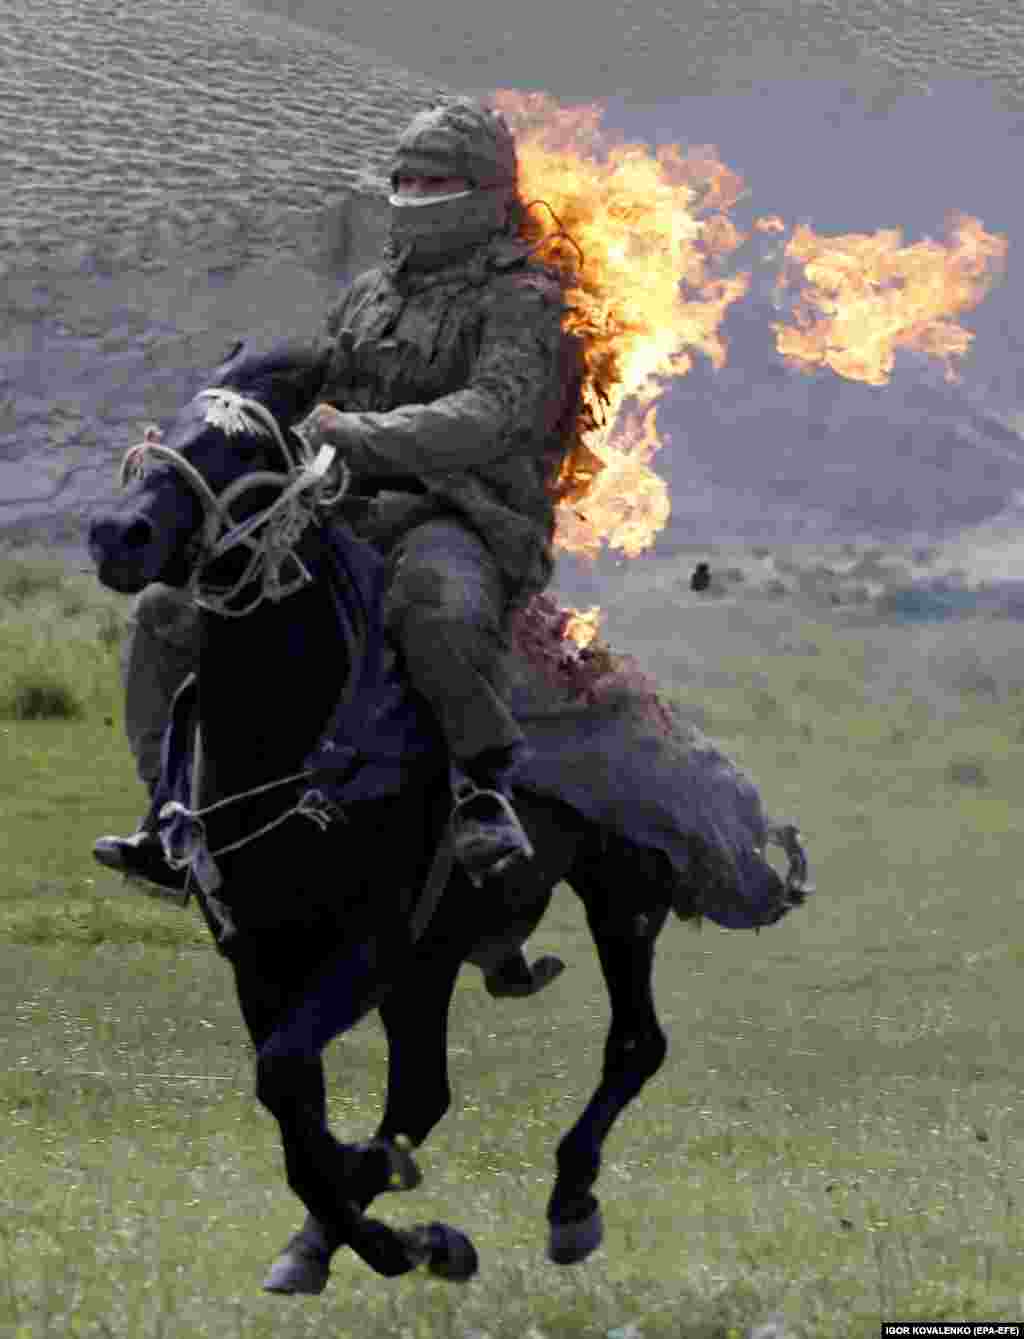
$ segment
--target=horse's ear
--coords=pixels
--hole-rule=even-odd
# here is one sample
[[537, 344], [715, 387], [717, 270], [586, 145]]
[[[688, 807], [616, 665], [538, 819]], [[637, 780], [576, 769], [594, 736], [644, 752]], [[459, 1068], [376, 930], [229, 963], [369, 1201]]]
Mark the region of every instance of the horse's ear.
[[246, 346], [245, 340], [237, 340], [211, 374], [210, 381], [212, 385], [221, 385], [232, 370], [240, 358], [244, 358], [244, 353]]
[[330, 347], [320, 350], [314, 341], [287, 339], [262, 352], [251, 351], [244, 340], [237, 342], [222, 363], [213, 370], [209, 383], [213, 386], [229, 386], [270, 395], [281, 394], [310, 398], [314, 397], [323, 383], [331, 354]]

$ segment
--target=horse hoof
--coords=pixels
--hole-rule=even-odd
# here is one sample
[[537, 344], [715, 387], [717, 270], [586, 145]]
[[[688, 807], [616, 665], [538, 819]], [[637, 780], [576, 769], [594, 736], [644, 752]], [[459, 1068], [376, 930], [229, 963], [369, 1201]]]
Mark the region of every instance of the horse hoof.
[[294, 1239], [274, 1263], [262, 1285], [265, 1291], [278, 1294], [298, 1294], [317, 1295], [325, 1289], [329, 1276], [329, 1257], [306, 1242]]
[[479, 1265], [478, 1255], [470, 1239], [464, 1233], [445, 1224], [436, 1222], [414, 1230], [422, 1244], [428, 1271], [435, 1276], [453, 1282], [466, 1282], [477, 1273]]
[[554, 981], [565, 969], [564, 961], [552, 955], [546, 955], [536, 960], [530, 967], [524, 962], [517, 970], [523, 973], [523, 979], [515, 979], [511, 972], [503, 976], [501, 966], [492, 974], [485, 976], [485, 986], [489, 994], [495, 998], [524, 998], [536, 994]]
[[601, 1245], [603, 1238], [603, 1224], [600, 1207], [596, 1207], [588, 1217], [580, 1220], [561, 1223], [555, 1222], [550, 1225], [548, 1256], [552, 1262], [560, 1264], [572, 1264], [582, 1261]]

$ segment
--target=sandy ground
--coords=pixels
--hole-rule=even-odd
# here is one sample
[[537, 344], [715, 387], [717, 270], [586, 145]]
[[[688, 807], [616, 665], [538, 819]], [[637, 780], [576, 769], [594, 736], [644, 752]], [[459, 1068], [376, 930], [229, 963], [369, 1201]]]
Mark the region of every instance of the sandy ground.
[[[659, 6], [646, 0], [596, 6], [524, 0], [515, 6], [434, 0], [417, 5], [329, 5], [320, 0], [177, 0], [171, 5], [30, 0], [5, 12], [0, 72], [0, 176], [13, 183], [0, 212], [0, 266], [4, 303], [0, 342], [0, 537], [42, 540], [80, 554], [83, 517], [111, 489], [114, 462], [145, 422], [171, 415], [201, 383], [203, 370], [241, 333], [259, 342], [315, 328], [342, 278], [372, 257], [379, 239], [381, 179], [394, 136], [410, 115], [448, 91], [543, 87], [565, 101], [600, 99], [609, 128], [655, 142], [714, 143], [748, 182], [756, 210], [811, 220], [824, 232], [902, 225], [910, 236], [939, 232], [947, 208], [973, 211], [990, 227], [1019, 240], [1018, 138], [1024, 127], [1024, 14], [1016, 4], [759, 2]], [[1006, 580], [1021, 575], [1018, 495], [1023, 488], [1020, 287], [1012, 252], [1008, 280], [974, 315], [975, 357], [955, 398], [906, 366], [883, 398], [847, 384], [780, 379], [757, 329], [758, 310], [732, 333], [734, 358], [725, 376], [694, 375], [666, 396], [662, 424], [673, 436], [662, 465], [673, 486], [674, 523], [650, 558], [631, 566], [609, 558], [590, 570], [563, 563], [562, 586], [608, 603], [645, 581], [653, 591], [702, 548], [723, 562], [763, 571], [749, 545], [796, 546], [816, 563], [827, 541], [882, 539], [914, 573], [913, 551], [933, 540], [950, 549], [946, 568]]]

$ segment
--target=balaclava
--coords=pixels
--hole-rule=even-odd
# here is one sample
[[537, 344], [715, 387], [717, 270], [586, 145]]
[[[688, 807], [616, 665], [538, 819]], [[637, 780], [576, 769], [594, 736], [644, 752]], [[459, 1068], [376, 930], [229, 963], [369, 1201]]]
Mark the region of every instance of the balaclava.
[[474, 100], [460, 99], [417, 115], [399, 139], [392, 165], [391, 184], [396, 193], [398, 175], [465, 177], [471, 188], [453, 195], [426, 198], [391, 196], [390, 253], [413, 269], [434, 269], [453, 263], [508, 227], [509, 212], [517, 194], [517, 163], [514, 139], [503, 116]]

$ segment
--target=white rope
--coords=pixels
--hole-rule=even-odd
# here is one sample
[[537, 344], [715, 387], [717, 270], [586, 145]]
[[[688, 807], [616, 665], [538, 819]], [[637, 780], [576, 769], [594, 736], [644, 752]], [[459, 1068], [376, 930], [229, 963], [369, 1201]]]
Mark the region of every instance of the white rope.
[[[205, 808], [191, 809], [177, 801], [169, 801], [161, 807], [159, 818], [170, 818], [179, 813], [196, 823], [202, 840], [205, 845], [205, 825], [202, 821], [204, 816], [238, 800], [263, 793], [271, 789], [311, 777], [315, 774], [311, 768], [297, 774], [227, 797]], [[311, 797], [319, 793], [313, 791], [296, 805], [248, 836], [209, 853], [211, 858], [234, 851], [279, 826], [289, 818], [296, 815], [308, 818], [316, 824], [322, 833], [326, 830], [333, 818], [325, 808], [317, 808]], [[192, 857], [175, 858], [165, 853], [166, 861], [170, 868], [177, 871], [191, 867]], [[339, 812], [339, 816], [344, 819], [345, 815]]]
[[815, 891], [814, 886], [810, 881], [809, 867], [805, 851], [800, 839], [800, 830], [794, 823], [768, 821], [766, 825], [766, 842], [779, 847], [787, 854], [789, 863], [785, 885], [787, 893], [795, 894], [794, 900], [798, 902], [805, 896]]

